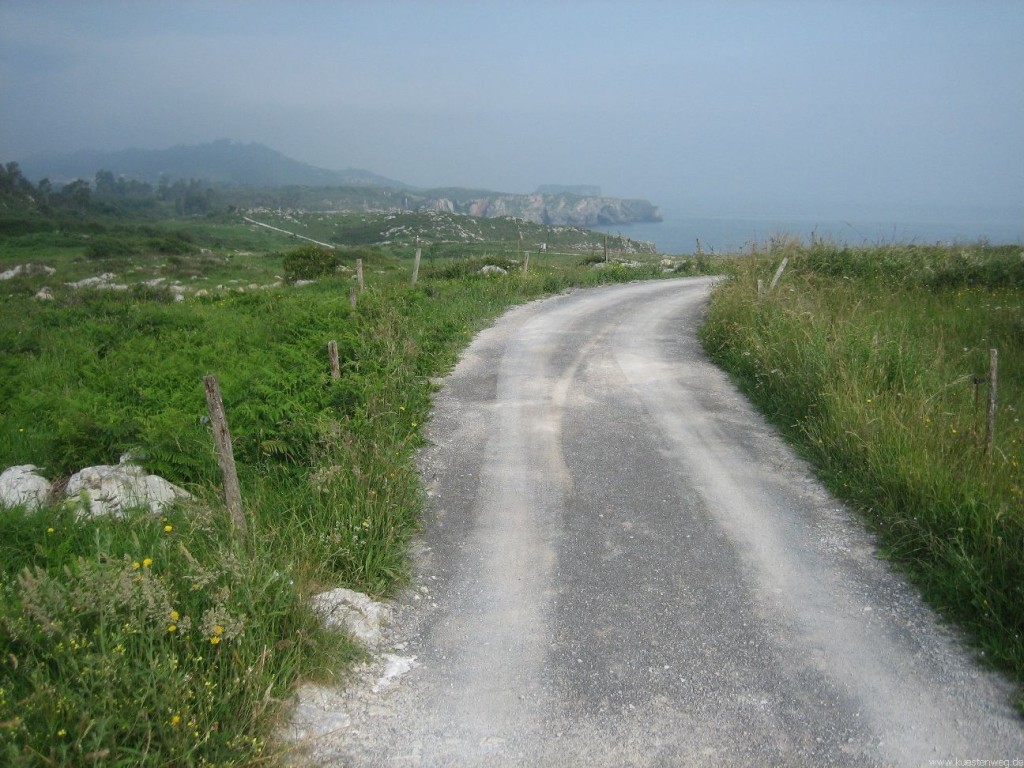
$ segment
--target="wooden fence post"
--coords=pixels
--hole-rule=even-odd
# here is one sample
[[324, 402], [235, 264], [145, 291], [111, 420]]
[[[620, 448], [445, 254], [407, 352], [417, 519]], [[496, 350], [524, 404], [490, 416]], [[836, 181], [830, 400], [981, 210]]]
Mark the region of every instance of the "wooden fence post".
[[783, 257], [782, 261], [779, 266], [768, 288], [769, 292], [775, 289], [776, 286], [779, 281], [788, 262], [788, 257]]
[[230, 434], [223, 405], [217, 377], [213, 375], [204, 376], [204, 384], [218, 460], [221, 471], [226, 505], [231, 516], [237, 533], [244, 537], [247, 533], [247, 525], [243, 509]]
[[989, 349], [990, 368], [989, 374], [987, 428], [986, 435], [986, 451], [990, 456], [994, 455], [997, 402], [998, 366], [998, 349]]
[[364, 284], [363, 262], [360, 257], [356, 262], [356, 269], [359, 292], [362, 293], [365, 287]]
[[338, 348], [336, 340], [329, 341], [327, 346], [331, 372], [331, 377], [334, 381], [340, 379], [340, 365], [339, 361]]
[[421, 249], [417, 247], [415, 254], [414, 260], [414, 264], [411, 283], [414, 285], [418, 282], [418, 275], [421, 257]]
[[530, 252], [526, 250], [525, 254], [522, 270], [523, 275], [527, 274], [528, 270], [530, 256]]

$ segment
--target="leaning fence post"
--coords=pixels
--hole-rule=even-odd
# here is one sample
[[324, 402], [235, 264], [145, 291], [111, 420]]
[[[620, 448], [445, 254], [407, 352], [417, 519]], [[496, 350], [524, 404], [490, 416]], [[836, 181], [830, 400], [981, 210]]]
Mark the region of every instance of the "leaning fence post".
[[417, 248], [415, 253], [413, 270], [411, 283], [414, 285], [417, 283], [420, 263], [421, 257], [421, 249]]
[[340, 379], [340, 367], [337, 342], [334, 340], [329, 341], [327, 346], [332, 379], [336, 380]]
[[360, 257], [356, 262], [356, 269], [357, 279], [359, 291], [361, 294], [364, 290], [364, 283], [363, 262]]
[[204, 376], [204, 384], [218, 461], [221, 471], [226, 505], [231, 516], [237, 533], [243, 536], [247, 534], [247, 524], [244, 514], [231, 440], [217, 377], [213, 375]]
[[783, 257], [781, 262], [769, 286], [769, 292], [774, 290], [782, 275], [788, 263], [788, 257]]
[[986, 450], [990, 456], [994, 454], [997, 402], [998, 366], [998, 349], [989, 349], [989, 356], [990, 367], [989, 374], [987, 427], [986, 436]]

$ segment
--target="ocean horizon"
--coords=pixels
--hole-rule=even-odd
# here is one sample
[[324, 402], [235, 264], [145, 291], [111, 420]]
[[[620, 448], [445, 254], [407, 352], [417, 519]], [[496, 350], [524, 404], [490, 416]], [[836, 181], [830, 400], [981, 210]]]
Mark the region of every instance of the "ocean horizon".
[[596, 231], [655, 243], [657, 252], [667, 254], [694, 253], [699, 248], [707, 253], [731, 253], [750, 250], [754, 246], [761, 246], [775, 236], [795, 237], [809, 243], [814, 238], [852, 246], [899, 244], [974, 243], [983, 241], [992, 244], [1024, 244], [1024, 215], [1015, 212], [953, 211], [942, 217], [935, 212], [926, 217], [917, 212], [908, 212], [897, 215], [872, 215], [814, 217], [808, 216], [777, 217], [756, 215], [736, 216], [688, 215], [678, 207], [662, 207], [663, 221], [591, 227]]

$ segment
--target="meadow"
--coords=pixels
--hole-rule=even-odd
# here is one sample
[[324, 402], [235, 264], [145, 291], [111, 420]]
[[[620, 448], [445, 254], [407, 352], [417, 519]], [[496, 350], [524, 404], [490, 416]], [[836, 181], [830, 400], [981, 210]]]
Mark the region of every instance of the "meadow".
[[[70, 506], [0, 510], [0, 760], [9, 765], [243, 765], [276, 763], [286, 748], [272, 737], [300, 680], [341, 680], [362, 651], [341, 634], [324, 630], [307, 606], [310, 595], [341, 585], [387, 599], [407, 582], [406, 550], [418, 527], [423, 497], [414, 459], [437, 384], [475, 333], [513, 304], [577, 286], [725, 270], [731, 277], [716, 291], [702, 335], [706, 348], [815, 466], [834, 491], [863, 511], [888, 558], [909, 573], [932, 603], [963, 628], [988, 660], [1024, 681], [1022, 408], [1024, 269], [1019, 247], [898, 245], [853, 249], [828, 243], [776, 241], [737, 258], [675, 257], [669, 272], [656, 256], [634, 254], [600, 267], [604, 239], [522, 226], [431, 215], [400, 219], [275, 212], [266, 222], [339, 245], [307, 263], [328, 271], [308, 286], [289, 283], [312, 251], [287, 235], [249, 226], [228, 215], [155, 221], [90, 220], [70, 226], [27, 220], [6, 229], [0, 271], [27, 262], [53, 265], [58, 273], [21, 275], [0, 284], [0, 467], [33, 462], [57, 480], [90, 463], [116, 463], [123, 453], [195, 495], [160, 516], [138, 511], [121, 520], [81, 520]], [[241, 480], [248, 535], [239, 538], [223, 506], [201, 379], [219, 376]], [[988, 349], [999, 348], [999, 412], [991, 448], [984, 424]], [[124, 289], [81, 289], [65, 284], [105, 272]], [[350, 304], [356, 258], [363, 260], [367, 288]], [[418, 283], [410, 283], [411, 255], [419, 237], [424, 253]], [[336, 340], [343, 375], [332, 380], [325, 350]], [[758, 292], [757, 280], [767, 286], [783, 255], [789, 264], [775, 290]], [[480, 274], [484, 264], [503, 266], [508, 274]], [[446, 228], [444, 238], [427, 237], [434, 224]], [[53, 298], [35, 298], [45, 285]]]
[[[856, 249], [820, 241], [806, 245], [781, 239], [733, 263], [733, 278], [716, 292], [701, 338], [709, 354], [812, 463], [837, 496], [857, 506], [878, 536], [883, 555], [907, 572], [933, 606], [964, 630], [983, 658], [1024, 683], [1024, 340], [1024, 254], [1019, 246], [959, 245], [955, 246], [893, 245]], [[996, 431], [988, 432], [988, 393], [991, 349], [998, 349]], [[789, 263], [774, 291], [767, 289], [783, 256]]]
[[[150, 471], [188, 489], [196, 497], [160, 516], [138, 511], [121, 520], [82, 520], [68, 504], [31, 512], [19, 508], [0, 510], [0, 762], [9, 765], [244, 765], [275, 762], [284, 748], [270, 737], [298, 680], [337, 679], [362, 652], [343, 635], [324, 630], [307, 606], [310, 594], [341, 585], [386, 598], [406, 581], [406, 547], [417, 529], [422, 498], [414, 461], [433, 390], [475, 332], [512, 304], [567, 288], [666, 275], [658, 259], [594, 268], [592, 255], [534, 256], [526, 273], [506, 255], [424, 259], [417, 284], [411, 284], [411, 249], [343, 248], [331, 254], [332, 273], [301, 287], [280, 281], [296, 241], [224, 220], [92, 226], [92, 231], [36, 230], [9, 237], [1, 269], [30, 261], [55, 266], [57, 274], [20, 275], [0, 284], [0, 466], [32, 463], [57, 480], [88, 464], [115, 463], [126, 452]], [[238, 537], [224, 508], [201, 380], [206, 374], [218, 375], [233, 438], [249, 531]], [[73, 288], [65, 283], [108, 270], [125, 289]], [[366, 288], [350, 306], [356, 257], [364, 261]], [[326, 344], [337, 341], [342, 377], [331, 379]], [[486, 263], [505, 266], [508, 274], [479, 274]], [[708, 267], [689, 259], [673, 275]], [[170, 285], [187, 287], [182, 301]], [[35, 298], [45, 285], [53, 298]]]

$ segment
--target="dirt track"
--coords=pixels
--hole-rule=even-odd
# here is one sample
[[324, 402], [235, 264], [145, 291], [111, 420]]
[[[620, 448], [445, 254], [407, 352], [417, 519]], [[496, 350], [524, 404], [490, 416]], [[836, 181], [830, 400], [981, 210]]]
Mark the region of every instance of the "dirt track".
[[400, 604], [386, 649], [419, 665], [374, 693], [383, 662], [343, 694], [308, 689], [300, 720], [312, 764], [367, 766], [396, 765], [925, 765], [937, 758], [1024, 760], [1024, 726], [1010, 707], [1009, 685], [984, 671], [874, 554], [872, 543], [852, 515], [828, 495], [703, 354], [695, 337], [711, 282], [697, 279], [631, 284], [575, 293], [517, 308], [477, 337], [437, 398], [422, 469], [432, 497], [419, 562], [418, 590]]

